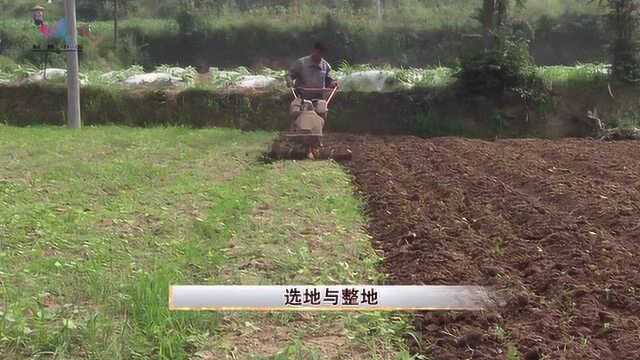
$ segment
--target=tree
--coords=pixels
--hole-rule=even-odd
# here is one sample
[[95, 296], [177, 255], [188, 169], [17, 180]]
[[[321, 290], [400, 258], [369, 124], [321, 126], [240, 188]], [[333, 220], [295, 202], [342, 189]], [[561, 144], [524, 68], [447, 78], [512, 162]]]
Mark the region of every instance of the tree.
[[[509, 9], [513, 6], [510, 0], [483, 0], [476, 19], [482, 24], [485, 48], [483, 52], [472, 51], [463, 55], [460, 60], [460, 67], [455, 76], [458, 80], [459, 90], [466, 95], [491, 97], [499, 99], [506, 94], [516, 95], [529, 109], [531, 105], [547, 101], [547, 89], [542, 80], [537, 74], [533, 59], [530, 54], [528, 41], [514, 33], [508, 17]], [[515, 0], [515, 6], [521, 7], [525, 5], [525, 0]]]
[[[484, 46], [485, 50], [492, 50], [495, 46], [495, 40], [499, 35], [500, 30], [504, 27], [508, 19], [508, 11], [512, 4], [511, 5], [512, 0], [482, 0], [482, 6], [478, 18], [483, 27], [483, 32]], [[517, 7], [525, 7], [526, 0], [514, 0]]]
[[119, 40], [119, 19], [124, 16], [135, 10], [136, 1], [124, 0], [77, 0], [77, 10], [79, 19], [87, 21], [105, 20], [109, 19], [113, 21], [114, 33], [113, 31], [114, 43], [114, 49], [117, 49], [117, 45]]
[[114, 33], [113, 32], [114, 40], [114, 48], [116, 51], [118, 47], [119, 31], [119, 20], [120, 16], [125, 15], [134, 10], [132, 2], [128, 0], [110, 0], [112, 8], [112, 14]]
[[[84, 21], [113, 20], [114, 0], [77, 0], [77, 8], [78, 18]], [[136, 9], [135, 8], [139, 1], [123, 0], [118, 0], [118, 9], [120, 17], [127, 15]]]
[[[640, 61], [638, 54], [640, 47], [638, 43], [638, 25], [640, 17], [639, 12], [639, 1], [635, 0], [607, 0], [606, 3], [609, 9], [608, 18], [609, 26], [613, 37], [610, 49], [612, 57], [612, 73], [613, 77], [623, 81], [634, 82], [640, 81]], [[601, 0], [602, 5], [605, 1]]]

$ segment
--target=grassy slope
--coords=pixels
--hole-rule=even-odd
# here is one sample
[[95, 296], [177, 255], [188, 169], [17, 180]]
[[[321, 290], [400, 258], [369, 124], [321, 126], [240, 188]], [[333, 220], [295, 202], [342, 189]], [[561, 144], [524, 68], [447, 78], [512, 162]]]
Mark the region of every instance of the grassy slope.
[[319, 315], [270, 314], [170, 313], [166, 306], [168, 283], [255, 284], [373, 282], [382, 280], [375, 267], [379, 260], [362, 230], [361, 204], [353, 197], [349, 177], [333, 162], [260, 164], [255, 160], [268, 143], [272, 134], [216, 129], [196, 131], [178, 128], [152, 129], [92, 128], [73, 133], [62, 128], [0, 129], [0, 353], [6, 358], [45, 357], [107, 359], [153, 358], [182, 359], [194, 353], [205, 359], [259, 356], [299, 357], [302, 352], [318, 359], [322, 353], [337, 358], [352, 358], [361, 353], [363, 358], [388, 358], [403, 348], [401, 337], [409, 331], [405, 319], [378, 314], [358, 315], [327, 314]]

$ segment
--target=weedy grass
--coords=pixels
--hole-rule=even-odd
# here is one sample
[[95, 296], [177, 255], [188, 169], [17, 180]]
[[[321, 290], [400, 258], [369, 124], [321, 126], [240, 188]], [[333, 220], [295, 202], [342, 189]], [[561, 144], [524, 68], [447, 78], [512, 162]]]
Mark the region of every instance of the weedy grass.
[[612, 118], [607, 124], [607, 128], [618, 128], [625, 129], [640, 128], [640, 113], [636, 110], [632, 108], [625, 106], [621, 106], [616, 112], [616, 113]]
[[538, 68], [538, 75], [547, 83], [553, 86], [568, 87], [584, 87], [600, 85], [609, 79], [610, 67], [604, 64], [578, 64], [574, 66], [546, 66]]
[[114, 127], [86, 128], [80, 131], [49, 127], [19, 128], [0, 126], [0, 337], [0, 353], [10, 358], [123, 359], [249, 358], [253, 355], [284, 358], [292, 353], [345, 356], [365, 353], [367, 358], [387, 358], [406, 353], [403, 337], [411, 334], [408, 318], [387, 314], [320, 314], [172, 313], [167, 309], [168, 285], [176, 283], [214, 284], [375, 283], [384, 280], [377, 268], [380, 261], [365, 234], [360, 201], [353, 196], [350, 178], [339, 165], [331, 162], [287, 162], [264, 164], [257, 161], [274, 134], [223, 129], [194, 130], [182, 128], [137, 129]]

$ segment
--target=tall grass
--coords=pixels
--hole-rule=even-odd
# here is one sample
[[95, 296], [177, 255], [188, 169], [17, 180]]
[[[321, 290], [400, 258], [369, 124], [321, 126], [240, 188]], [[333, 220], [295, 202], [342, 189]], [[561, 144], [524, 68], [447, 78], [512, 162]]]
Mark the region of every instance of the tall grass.
[[546, 83], [554, 86], [569, 87], [583, 87], [589, 85], [596, 85], [608, 80], [610, 73], [610, 69], [607, 65], [599, 64], [579, 64], [575, 66], [551, 66], [541, 67], [537, 69], [537, 73]]

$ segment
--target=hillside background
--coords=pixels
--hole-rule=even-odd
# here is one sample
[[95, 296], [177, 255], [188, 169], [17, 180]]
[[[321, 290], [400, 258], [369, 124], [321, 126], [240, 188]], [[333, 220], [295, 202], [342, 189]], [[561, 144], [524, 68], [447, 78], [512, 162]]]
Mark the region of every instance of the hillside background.
[[[384, 0], [380, 19], [376, 0], [326, 0], [322, 1], [298, 0], [118, 0], [118, 40], [114, 43], [114, 0], [78, 0], [78, 18], [92, 29], [91, 36], [80, 39], [85, 48], [81, 61], [84, 68], [116, 69], [138, 63], [148, 68], [162, 64], [191, 65], [205, 72], [210, 66], [223, 67], [243, 66], [283, 68], [293, 59], [306, 53], [314, 40], [323, 40], [331, 46], [329, 58], [333, 63], [365, 64], [384, 64], [407, 67], [452, 66], [461, 55], [481, 46], [479, 22], [474, 18], [482, 2], [477, 0]], [[602, 8], [587, 0], [529, 0], [525, 8], [512, 8], [511, 27], [529, 41], [532, 55], [538, 65], [573, 65], [577, 63], [607, 62], [607, 36]], [[21, 0], [0, 0], [0, 63], [38, 63], [41, 57], [31, 52], [31, 48], [42, 41], [30, 18], [30, 9], [38, 2]], [[47, 21], [54, 24], [63, 14], [61, 0], [40, 3], [47, 8]], [[52, 60], [54, 66], [64, 64], [63, 55], [55, 55]]]

